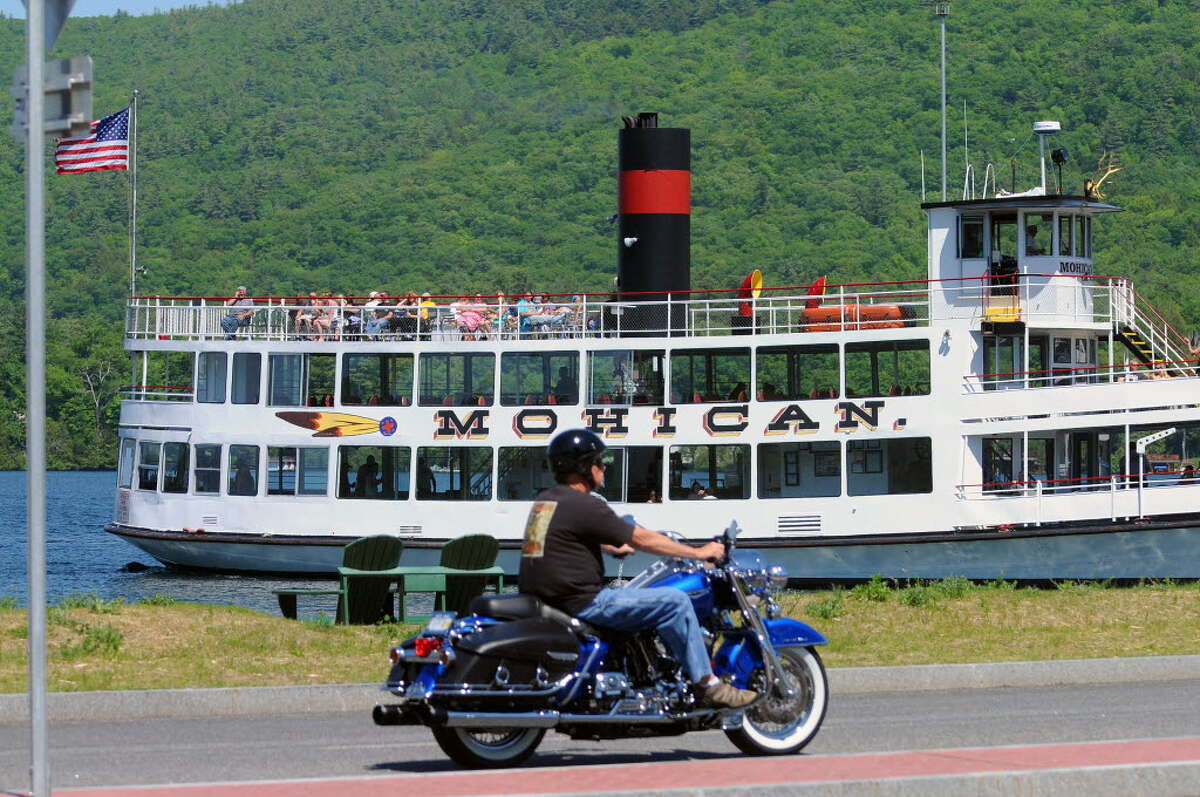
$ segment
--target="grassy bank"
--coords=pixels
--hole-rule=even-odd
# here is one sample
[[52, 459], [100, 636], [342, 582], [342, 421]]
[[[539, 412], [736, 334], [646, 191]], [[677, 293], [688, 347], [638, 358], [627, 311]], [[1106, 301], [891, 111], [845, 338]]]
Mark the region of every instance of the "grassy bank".
[[[1119, 588], [1102, 585], [1063, 584], [1051, 589], [1016, 588], [1010, 581], [979, 585], [952, 579], [898, 589], [880, 579], [848, 590], [788, 594], [781, 600], [787, 614], [813, 624], [831, 640], [823, 655], [830, 667], [1057, 659], [1200, 653], [1200, 584], [1161, 583]], [[49, 610], [50, 689], [60, 691], [373, 682], [385, 677], [387, 646], [412, 632], [412, 626], [336, 627], [324, 622], [296, 622], [239, 608], [176, 603], [166, 598], [131, 604], [76, 595]], [[26, 614], [0, 601], [0, 692], [20, 692], [26, 689]]]

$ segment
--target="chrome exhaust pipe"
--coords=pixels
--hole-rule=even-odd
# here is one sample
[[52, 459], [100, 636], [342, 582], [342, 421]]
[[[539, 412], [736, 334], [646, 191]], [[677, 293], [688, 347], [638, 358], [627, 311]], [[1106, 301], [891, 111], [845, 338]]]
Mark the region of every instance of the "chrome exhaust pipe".
[[382, 726], [411, 725], [421, 724], [415, 712], [408, 710], [404, 706], [396, 704], [388, 704], [384, 705], [376, 705], [372, 712], [372, 718], [375, 724]]
[[504, 713], [492, 712], [469, 712], [447, 711], [441, 724], [447, 727], [488, 728], [554, 728], [559, 722], [559, 711], [549, 711]]

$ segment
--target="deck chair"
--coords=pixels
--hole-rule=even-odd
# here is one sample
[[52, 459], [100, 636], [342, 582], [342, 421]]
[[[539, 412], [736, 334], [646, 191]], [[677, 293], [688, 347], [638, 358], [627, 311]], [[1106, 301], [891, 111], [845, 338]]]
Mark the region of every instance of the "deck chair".
[[[400, 595], [400, 616], [408, 623], [424, 618], [408, 614], [406, 597], [409, 592], [434, 592], [434, 611], [450, 611], [460, 615], [467, 614], [470, 601], [483, 593], [491, 576], [483, 575], [428, 575], [424, 576], [407, 576], [405, 580], [405, 592]], [[485, 534], [474, 534], [456, 538], [443, 546], [439, 564], [444, 567], [465, 570], [489, 568], [494, 565], [499, 549], [499, 542], [492, 536]]]
[[[344, 616], [349, 624], [374, 624], [394, 614], [390, 579], [360, 578], [352, 581], [347, 595], [340, 589], [288, 589], [274, 590], [283, 616], [290, 619], [297, 619], [297, 598], [301, 595], [338, 595], [335, 622], [341, 622]], [[362, 570], [388, 570], [398, 565], [403, 546], [402, 539], [387, 535], [378, 535], [355, 540], [343, 548], [342, 566]]]

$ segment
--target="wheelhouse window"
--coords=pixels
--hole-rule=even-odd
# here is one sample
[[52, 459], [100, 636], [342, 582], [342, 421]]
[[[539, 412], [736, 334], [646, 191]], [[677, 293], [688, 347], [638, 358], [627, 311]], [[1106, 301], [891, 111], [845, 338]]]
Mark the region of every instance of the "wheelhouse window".
[[196, 444], [194, 448], [195, 463], [193, 472], [194, 490], [196, 494], [218, 494], [220, 489], [220, 472], [221, 444]]
[[258, 404], [260, 397], [261, 369], [261, 355], [257, 353], [235, 353], [233, 357], [233, 374], [231, 395], [232, 403], [237, 404]]
[[118, 488], [128, 489], [132, 488], [134, 461], [136, 446], [135, 440], [131, 438], [121, 438], [118, 463]]
[[342, 383], [341, 404], [350, 406], [367, 405], [394, 406], [409, 406], [412, 402], [413, 380], [413, 356], [409, 354], [344, 354], [342, 364]]
[[984, 238], [984, 216], [960, 216], [959, 221], [959, 256], [962, 259], [981, 258], [985, 257]]
[[679, 349], [671, 351], [671, 403], [703, 403], [748, 401], [750, 391], [750, 353], [748, 348], [730, 349]]
[[1084, 215], [1080, 215], [1076, 217], [1076, 255], [1089, 258], [1092, 256], [1092, 230], [1091, 217]]
[[492, 353], [470, 353], [424, 354], [420, 354], [420, 405], [425, 406], [489, 406], [493, 404], [495, 358]]
[[481, 447], [461, 447], [418, 447], [416, 492], [418, 500], [481, 501], [490, 500], [492, 491], [492, 449]]
[[1053, 254], [1052, 242], [1053, 214], [1027, 214], [1023, 217], [1025, 225], [1022, 238], [1024, 247], [1023, 251], [1026, 256], [1039, 256]]
[[547, 447], [543, 446], [527, 447], [500, 447], [498, 454], [498, 483], [497, 498], [502, 501], [531, 501], [541, 490], [554, 486], [553, 474], [549, 471], [546, 461]]
[[267, 447], [267, 495], [327, 495], [328, 448]]
[[848, 441], [847, 446], [847, 491], [850, 496], [856, 496], [928, 493], [932, 491], [931, 450], [930, 437]]
[[411, 449], [407, 447], [389, 446], [341, 446], [338, 451], [339, 463], [338, 498], [350, 499], [408, 500], [410, 491]]
[[841, 454], [839, 441], [816, 441], [773, 444], [759, 444], [758, 449], [758, 497], [763, 498], [794, 498], [835, 497], [841, 495]]
[[662, 502], [662, 473], [663, 449], [659, 446], [628, 446], [624, 447], [610, 447], [604, 452], [602, 460], [606, 465], [604, 483], [598, 491], [609, 501], [635, 503]]
[[234, 444], [229, 446], [229, 459], [227, 477], [227, 494], [233, 496], [254, 496], [258, 494], [259, 452], [258, 446]]
[[928, 340], [922, 339], [860, 343], [847, 343], [845, 349], [845, 380], [847, 397], [927, 395], [930, 388], [930, 357]]
[[749, 499], [750, 445], [693, 445], [670, 447], [670, 499], [677, 500], [714, 498], [725, 499]]
[[1075, 230], [1074, 216], [1065, 214], [1058, 217], [1058, 254], [1061, 256], [1072, 256], [1075, 254], [1074, 243], [1074, 228]]
[[532, 405], [577, 404], [579, 399], [579, 358], [577, 352], [512, 352], [502, 354], [500, 374], [501, 404], [507, 406]]
[[201, 352], [198, 357], [196, 399], [200, 403], [224, 403], [226, 395], [227, 357], [226, 352]]
[[663, 404], [665, 350], [611, 350], [590, 352], [588, 363], [588, 402], [594, 404]]
[[186, 493], [188, 486], [189, 454], [189, 444], [182, 442], [168, 442], [163, 444], [162, 459], [162, 493]]
[[837, 398], [839, 391], [839, 353], [837, 344], [769, 347], [758, 348], [756, 360], [757, 399], [761, 401], [797, 400]]
[[138, 472], [138, 490], [156, 491], [158, 487], [158, 476], [160, 464], [161, 444], [157, 442], [140, 442], [139, 447]]
[[290, 353], [286, 354], [270, 354], [268, 358], [268, 402], [270, 406], [332, 406], [334, 386], [334, 355]]

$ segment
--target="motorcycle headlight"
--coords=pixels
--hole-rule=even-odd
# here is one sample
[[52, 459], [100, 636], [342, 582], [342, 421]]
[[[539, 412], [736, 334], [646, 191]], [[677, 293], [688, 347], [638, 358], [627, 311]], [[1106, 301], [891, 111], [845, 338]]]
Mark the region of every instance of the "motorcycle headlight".
[[786, 589], [789, 577], [785, 568], [781, 565], [774, 565], [769, 568], [768, 572], [770, 581], [770, 586], [772, 590], [779, 591]]

